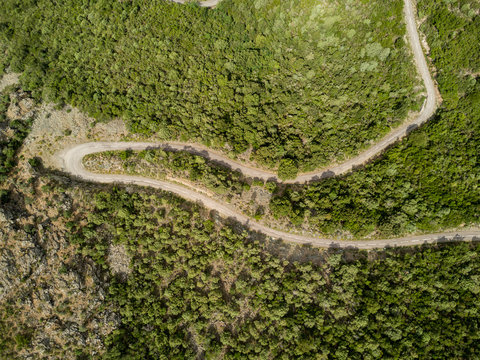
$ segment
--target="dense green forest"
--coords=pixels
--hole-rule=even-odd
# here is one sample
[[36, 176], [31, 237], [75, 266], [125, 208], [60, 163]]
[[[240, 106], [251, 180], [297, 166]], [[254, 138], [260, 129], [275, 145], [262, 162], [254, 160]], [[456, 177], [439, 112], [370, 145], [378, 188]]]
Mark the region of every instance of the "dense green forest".
[[126, 246], [131, 257], [131, 272], [127, 277], [117, 276], [111, 281], [109, 301], [122, 314], [122, 326], [107, 339], [108, 359], [178, 359], [182, 358], [229, 359], [290, 359], [457, 358], [475, 358], [480, 356], [480, 305], [478, 299], [480, 288], [479, 245], [466, 243], [444, 246], [374, 252], [306, 250], [286, 251], [274, 256], [270, 249], [280, 247], [244, 231], [236, 226], [223, 225], [214, 217], [209, 217], [204, 210], [165, 193], [132, 189], [128, 191], [98, 192], [94, 199], [95, 209], [72, 222], [72, 242], [78, 245], [81, 253], [94, 259], [108, 270], [107, 254], [110, 242]]
[[405, 119], [409, 109], [419, 109], [423, 100], [418, 96], [422, 90], [404, 38], [405, 28], [402, 12], [403, 0], [341, 1], [288, 0], [224, 1], [214, 10], [201, 8], [193, 4], [185, 6], [162, 0], [94, 1], [3, 0], [0, 4], [0, 42], [7, 45], [6, 56], [1, 65], [23, 73], [21, 81], [24, 88], [45, 99], [77, 106], [100, 120], [119, 116], [129, 121], [133, 131], [170, 139], [195, 140], [217, 148], [230, 150], [236, 153], [253, 148], [253, 159], [266, 166], [275, 168], [282, 158], [290, 173], [291, 167], [309, 170], [352, 155]]
[[360, 170], [343, 177], [324, 180], [304, 186], [291, 186], [271, 201], [271, 210], [279, 217], [288, 217], [293, 223], [302, 223], [305, 217], [311, 227], [328, 234], [346, 230], [358, 236], [366, 235], [375, 231], [377, 236], [388, 236], [417, 231], [434, 231], [478, 222], [480, 215], [480, 167], [478, 159], [480, 152], [480, 61], [480, 28], [479, 3], [474, 1], [454, 1], [444, 2], [421, 0], [418, 6], [421, 17], [428, 16], [421, 29], [426, 35], [431, 51], [430, 55], [438, 72], [437, 78], [444, 103], [432, 120], [422, 128], [413, 132], [408, 138], [389, 150], [378, 160]]
[[6, 51], [7, 47], [5, 43], [5, 42], [0, 41], [0, 55], [1, 53], [0, 60], [0, 76], [4, 76], [3, 75], [5, 72], [5, 68], [7, 61]]
[[[476, 359], [480, 357], [480, 244], [465, 243], [367, 252], [334, 249], [320, 250], [274, 243], [235, 224], [230, 224], [198, 205], [189, 203], [168, 193], [128, 186], [126, 190], [105, 190], [106, 186], [80, 184], [37, 166], [29, 181], [11, 183], [10, 207], [25, 212], [24, 231], [35, 232], [45, 216], [36, 218], [28, 213], [26, 205], [43, 192], [55, 192], [47, 207], [59, 209], [50, 227], [65, 226], [69, 229], [69, 239], [83, 257], [93, 259], [104, 271], [102, 278], [109, 287], [103, 306], [121, 314], [121, 326], [106, 338], [104, 359], [180, 359], [184, 358], [265, 359], [330, 359], [418, 358]], [[454, 226], [479, 220], [479, 181], [480, 71], [479, 46], [480, 19], [477, 1], [452, 1], [420, 0], [418, 6], [421, 17], [428, 16], [422, 28], [427, 35], [444, 102], [442, 108], [431, 122], [388, 151], [383, 158], [354, 173], [339, 179], [331, 179], [302, 187], [287, 187], [272, 202], [272, 211], [295, 220], [307, 218], [312, 225], [330, 233], [342, 228], [361, 235], [376, 230], [386, 234]], [[7, 307], [0, 309], [0, 357], [12, 358], [19, 349], [29, 347], [33, 332], [42, 330], [19, 326], [27, 319], [16, 318], [17, 312]], [[111, 243], [126, 247], [130, 258], [130, 274], [113, 274], [107, 257]], [[190, 156], [181, 153], [162, 157], [167, 167], [178, 162], [180, 170], [196, 171]], [[62, 196], [67, 186], [77, 191], [70, 210], [62, 210]], [[35, 67], [31, 50], [18, 45], [30, 63], [23, 81], [35, 79], [29, 72]], [[54, 4], [27, 0], [26, 4], [48, 12]], [[105, 5], [101, 0], [93, 7], [130, 6], [136, 2]], [[74, 93], [64, 84], [65, 100], [74, 98]], [[38, 51], [33, 55], [50, 60], [48, 52]], [[0, 99], [0, 110], [5, 111], [7, 102], [6, 97]], [[9, 36], [13, 36], [8, 24], [0, 26]], [[77, 350], [79, 358], [89, 358], [82, 348]], [[185, 7], [186, 11], [202, 11], [195, 7]], [[208, 172], [208, 164], [196, 169]], [[92, 329], [82, 328], [87, 337]], [[34, 187], [41, 179], [46, 185]], [[0, 4], [0, 10], [11, 1]]]
[[477, 2], [448, 4], [425, 1], [419, 3], [420, 16], [428, 16], [422, 27], [431, 49], [430, 55], [438, 74], [438, 80], [443, 102], [440, 109], [427, 125], [411, 133], [408, 138], [387, 151], [381, 158], [361, 169], [340, 178], [327, 179], [304, 186], [280, 186], [270, 205], [271, 214], [281, 219], [287, 218], [295, 225], [308, 226], [311, 230], [333, 235], [347, 231], [358, 237], [374, 234], [379, 237], [394, 236], [417, 231], [428, 232], [471, 224], [477, 224], [480, 216], [480, 166], [478, 160], [480, 149], [480, 63], [480, 19]]
[[[84, 346], [67, 344], [62, 348], [43, 348], [40, 353], [47, 357], [91, 359], [145, 359], [216, 358], [281, 359], [466, 358], [477, 358], [480, 354], [479, 340], [480, 245], [467, 243], [365, 252], [338, 249], [322, 250], [271, 242], [236, 225], [227, 223], [205, 209], [164, 192], [129, 186], [127, 191], [73, 181], [64, 176], [39, 167], [33, 174], [34, 181], [15, 181], [6, 209], [20, 209], [35, 192], [35, 199], [43, 198], [44, 206], [54, 215], [50, 220], [30, 215], [31, 207], [24, 208], [23, 222], [15, 223], [35, 235], [41, 226], [68, 235], [80, 255], [64, 260], [65, 264], [57, 269], [58, 273], [44, 274], [56, 278], [94, 260], [104, 272], [94, 271], [108, 289], [104, 298], [92, 299], [92, 306], [86, 306], [85, 321], [104, 309], [121, 314], [121, 324], [110, 334], [108, 328], [95, 331], [106, 335], [104, 353], [96, 353]], [[43, 345], [34, 341], [47, 325], [37, 309], [37, 322], [19, 316], [25, 304], [13, 298], [0, 309], [0, 357], [16, 358], [21, 350]], [[130, 259], [130, 273], [114, 273], [109, 254], [112, 243], [126, 248]], [[77, 292], [67, 288], [55, 306], [61, 319], [67, 318], [71, 307], [76, 303]], [[86, 338], [92, 336], [94, 329], [86, 326], [80, 330]], [[66, 212], [62, 198], [72, 198], [71, 208]], [[34, 308], [41, 309], [43, 304], [37, 299]], [[43, 280], [45, 287], [54, 287]]]
[[6, 180], [8, 174], [16, 164], [16, 160], [15, 157], [17, 152], [22, 145], [30, 130], [33, 119], [21, 120], [11, 120], [7, 118], [6, 113], [11, 101], [9, 94], [15, 90], [13, 87], [8, 87], [0, 93], [0, 130], [2, 133], [0, 139], [0, 184]]

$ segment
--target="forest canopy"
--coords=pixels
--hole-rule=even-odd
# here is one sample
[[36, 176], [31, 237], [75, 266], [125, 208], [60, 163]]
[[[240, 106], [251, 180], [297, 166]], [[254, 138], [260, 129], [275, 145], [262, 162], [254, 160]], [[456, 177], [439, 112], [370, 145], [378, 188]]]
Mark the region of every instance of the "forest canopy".
[[305, 217], [313, 229], [329, 234], [347, 231], [357, 236], [389, 236], [415, 232], [429, 232], [479, 223], [480, 213], [480, 164], [477, 157], [480, 152], [480, 30], [479, 2], [474, 1], [458, 1], [440, 2], [432, 0], [421, 0], [418, 5], [419, 16], [426, 17], [421, 29], [426, 35], [433, 64], [439, 73], [437, 79], [443, 103], [436, 115], [423, 127], [411, 133], [409, 137], [386, 152], [381, 158], [362, 169], [340, 178], [333, 178], [299, 187], [292, 186], [272, 200], [271, 208], [278, 216], [287, 217], [293, 222], [302, 223]]
[[154, 195], [136, 188], [129, 192], [118, 190], [93, 194], [95, 207], [89, 214], [82, 214], [84, 227], [72, 224], [72, 241], [83, 255], [90, 257], [109, 271], [107, 256], [110, 243], [126, 247], [131, 260], [129, 277], [115, 276], [110, 285], [108, 304], [120, 312], [123, 324], [106, 339], [107, 359], [192, 358], [304, 359], [425, 358], [474, 358], [480, 355], [478, 325], [479, 321], [480, 265], [478, 244], [463, 243], [454, 245], [374, 252], [368, 256], [364, 252], [332, 250], [326, 253], [319, 250], [284, 249], [286, 254], [272, 254], [271, 249], [281, 248], [238, 228], [221, 222], [213, 216], [206, 215], [202, 209], [164, 193]]
[[201, 8], [193, 4], [181, 5], [162, 0], [94, 1], [3, 0], [0, 4], [0, 43], [7, 47], [1, 66], [10, 66], [13, 71], [23, 72], [21, 85], [44, 99], [76, 105], [98, 119], [121, 117], [129, 121], [133, 131], [168, 139], [193, 140], [237, 153], [253, 148], [252, 158], [267, 167], [276, 168], [281, 159], [291, 159], [301, 170], [310, 170], [353, 155], [405, 119], [408, 111], [422, 106], [421, 87], [406, 43], [402, 0], [342, 1], [282, 0], [222, 1], [215, 10]]
[[19, 149], [22, 145], [24, 140], [29, 134], [33, 119], [29, 118], [24, 120], [18, 119], [12, 120], [7, 117], [7, 110], [11, 103], [10, 94], [19, 89], [9, 86], [0, 93], [0, 185], [7, 180], [9, 172], [16, 166], [16, 156]]
[[[351, 236], [355, 238], [400, 236], [410, 233], [432, 232], [472, 225], [478, 225], [480, 216], [480, 169], [478, 158], [480, 151], [480, 83], [478, 79], [480, 72], [480, 18], [477, 14], [480, 7], [477, 3], [447, 5], [424, 1], [419, 4], [420, 15], [428, 17], [422, 26], [430, 46], [430, 54], [438, 75], [438, 81], [443, 103], [433, 118], [423, 127], [414, 131], [400, 143], [385, 152], [383, 156], [365, 167], [345, 176], [321, 180], [305, 185], [289, 185], [273, 187], [276, 191], [268, 209], [261, 209], [262, 216], [276, 218], [287, 231], [293, 224], [300, 229], [331, 236]], [[196, 169], [188, 175], [177, 172], [176, 176], [185, 176], [195, 179], [200, 178], [205, 186], [231, 194], [241, 194], [244, 188], [238, 182], [239, 176], [233, 172], [229, 175], [227, 170], [205, 164], [198, 164], [190, 155], [182, 154], [182, 168]], [[123, 163], [128, 173], [152, 176], [148, 171], [132, 171], [141, 161], [134, 157], [130, 162]], [[286, 177], [293, 176], [295, 168], [290, 165], [290, 159], [283, 159], [279, 168]], [[142, 157], [153, 171], [162, 172], [158, 159], [163, 157]], [[252, 179], [242, 179], [244, 183], [253, 184]], [[181, 155], [169, 155], [165, 158], [174, 158]], [[171, 167], [166, 163], [163, 159], [163, 167]], [[251, 213], [256, 215], [256, 209], [252, 208]], [[456, 34], [454, 38], [449, 38], [452, 33]]]

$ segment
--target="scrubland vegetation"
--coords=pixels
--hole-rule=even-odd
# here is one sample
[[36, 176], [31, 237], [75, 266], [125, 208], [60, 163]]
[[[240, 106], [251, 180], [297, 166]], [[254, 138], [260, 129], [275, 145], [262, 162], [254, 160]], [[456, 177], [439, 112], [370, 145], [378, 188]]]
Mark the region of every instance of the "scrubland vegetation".
[[[480, 245], [468, 243], [366, 252], [297, 248], [272, 242], [235, 224], [231, 224], [195, 204], [188, 203], [170, 194], [131, 186], [126, 189], [108, 189], [104, 186], [68, 183], [77, 190], [67, 211], [58, 206], [54, 225], [30, 213], [36, 204], [30, 196], [55, 187], [55, 181], [64, 181], [48, 205], [54, 210], [53, 202], [61, 199], [68, 181], [56, 173], [45, 187], [34, 186], [49, 173], [39, 166], [23, 191], [17, 181], [8, 210], [24, 205], [22, 223], [11, 222], [13, 227], [23, 226], [33, 234], [41, 226], [53, 233], [44, 240], [59, 239], [55, 232], [62, 227], [68, 228], [69, 240], [83, 259], [93, 259], [104, 272], [95, 277], [109, 287], [102, 308], [120, 313], [121, 321], [112, 333], [106, 332], [105, 351], [100, 357], [108, 359], [188, 358], [261, 359], [326, 359], [422, 358], [474, 359], [480, 357], [480, 302]], [[479, 139], [480, 111], [479, 7], [477, 1], [449, 1], [421, 0], [418, 5], [420, 16], [428, 16], [421, 29], [426, 33], [444, 102], [434, 119], [365, 168], [344, 177], [326, 180], [303, 187], [289, 186], [272, 201], [271, 209], [279, 216], [308, 222], [327, 233], [346, 230], [356, 234], [366, 234], [375, 230], [386, 236], [420, 229], [427, 231], [478, 221], [479, 205]], [[1, 304], [0, 312], [0, 356], [12, 358], [19, 349], [30, 349], [32, 336], [43, 330], [44, 323], [11, 331], [11, 309]], [[114, 275], [107, 258], [111, 243], [126, 247], [130, 260], [131, 274]], [[20, 41], [19, 47], [29, 61], [23, 82], [34, 79], [35, 56], [48, 58], [49, 54], [36, 47], [25, 49]], [[189, 157], [180, 153], [163, 155], [157, 161], [167, 166], [178, 163], [190, 174], [197, 172]], [[61, 90], [65, 100], [77, 98], [74, 88], [78, 83], [56, 85], [54, 75], [47, 75], [54, 93]], [[41, 12], [51, 10], [40, 0], [21, 2]], [[90, 18], [72, 17], [69, 21], [84, 21], [86, 30], [97, 19], [93, 10]], [[195, 7], [171, 7], [171, 11], [196, 11], [206, 19], [211, 16]], [[26, 17], [25, 32], [38, 21], [16, 13], [14, 19]], [[1, 27], [13, 39], [20, 28], [11, 29], [8, 24]], [[74, 74], [79, 65], [59, 56]], [[109, 4], [114, 8], [138, 4], [133, 1]], [[106, 104], [101, 96], [111, 96], [106, 94], [91, 97], [100, 104]], [[107, 5], [100, 1], [92, 6], [98, 11]], [[80, 330], [89, 339], [93, 327]], [[0, 5], [1, 11], [15, 2], [6, 1]], [[81, 348], [77, 356], [88, 358]], [[38, 300], [52, 303], [50, 296]], [[115, 29], [112, 25], [110, 36], [114, 39]], [[197, 167], [203, 172], [208, 164]], [[90, 81], [99, 81], [94, 73]], [[234, 6], [226, 1], [225, 9]], [[79, 55], [78, 63], [86, 60]]]
[[16, 163], [15, 157], [18, 150], [22, 145], [24, 140], [29, 132], [33, 119], [19, 120], [12, 120], [7, 118], [6, 113], [11, 100], [9, 95], [14, 89], [11, 87], [7, 87], [4, 91], [0, 93], [0, 130], [2, 133], [0, 139], [0, 183], [4, 182], [7, 177], [8, 173], [12, 170]]
[[[243, 177], [241, 173], [219, 165], [207, 160], [203, 156], [194, 155], [184, 151], [165, 151], [161, 149], [152, 149], [138, 152], [132, 151], [112, 151], [89, 155], [84, 158], [84, 164], [90, 171], [99, 172], [122, 173], [145, 176], [160, 179], [164, 179], [168, 176], [174, 177], [180, 179], [186, 179], [194, 183], [198, 183], [220, 195], [227, 194], [240, 194], [251, 186], [252, 181]], [[115, 168], [115, 164], [120, 164], [122, 167]], [[264, 185], [263, 181], [258, 184]]]
[[419, 109], [422, 103], [419, 84], [407, 46], [404, 41], [405, 29], [402, 12], [403, 0], [381, 1], [335, 1], [291, 0], [223, 1], [214, 11], [191, 4], [186, 6], [162, 0], [94, 2], [72, 0], [56, 3], [49, 1], [3, 0], [0, 5], [0, 41], [8, 45], [4, 62], [15, 71], [22, 72], [22, 86], [47, 100], [70, 103], [99, 119], [108, 119], [119, 116], [129, 121], [133, 131], [170, 139], [193, 140], [237, 153], [253, 148], [253, 159], [270, 168], [288, 164], [287, 175], [297, 168], [310, 170], [354, 154], [404, 120], [409, 109]]
[[466, 244], [373, 252], [368, 256], [363, 252], [306, 250], [304, 258], [294, 256], [272, 254], [271, 250], [282, 246], [270, 244], [236, 227], [222, 224], [214, 217], [205, 216], [204, 210], [166, 194], [154, 195], [133, 189], [128, 193], [121, 190], [96, 193], [94, 210], [86, 216], [87, 226], [73, 226], [72, 241], [78, 245], [81, 253], [91, 257], [108, 269], [106, 256], [110, 241], [126, 246], [131, 257], [131, 272], [127, 279], [119, 277], [111, 282], [109, 299], [120, 311], [123, 325], [107, 339], [108, 359], [183, 358], [203, 357], [207, 358], [292, 359], [330, 358], [339, 359], [381, 358], [474, 358], [480, 354], [478, 330], [480, 279], [479, 245]]
[[480, 45], [480, 17], [475, 2], [465, 5], [436, 3], [425, 1], [419, 3], [420, 15], [429, 15], [422, 27], [431, 49], [430, 55], [436, 68], [443, 104], [435, 116], [423, 127], [414, 131], [403, 141], [387, 151], [382, 157], [361, 169], [340, 178], [326, 179], [306, 185], [281, 186], [270, 204], [270, 214], [280, 219], [287, 219], [294, 225], [304, 225], [307, 221], [309, 229], [329, 235], [350, 232], [356, 237], [371, 235], [382, 237], [396, 236], [413, 232], [430, 232], [472, 224], [478, 224], [480, 213], [480, 169], [477, 159], [480, 149], [480, 83], [478, 79], [480, 71], [480, 59], [476, 50]]
[[327, 233], [346, 230], [358, 235], [364, 235], [375, 231], [381, 236], [395, 235], [415, 231], [433, 231], [478, 222], [480, 215], [480, 169], [478, 158], [480, 151], [480, 43], [480, 26], [479, 5], [476, 1], [447, 3], [424, 0], [419, 2], [420, 16], [428, 16], [421, 29], [425, 32], [431, 51], [430, 55], [438, 72], [437, 78], [444, 103], [433, 119], [422, 128], [413, 132], [408, 138], [388, 151], [379, 160], [372, 163], [364, 169], [338, 179], [330, 179], [302, 187], [291, 187], [271, 202], [271, 210], [280, 217], [287, 216], [293, 221], [301, 222], [305, 216], [315, 228]]

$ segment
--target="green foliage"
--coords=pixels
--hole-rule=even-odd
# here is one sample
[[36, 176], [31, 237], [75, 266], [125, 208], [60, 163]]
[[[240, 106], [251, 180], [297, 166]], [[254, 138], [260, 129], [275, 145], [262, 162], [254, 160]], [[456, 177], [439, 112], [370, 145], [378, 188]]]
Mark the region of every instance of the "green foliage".
[[[287, 219], [294, 225], [301, 225], [307, 217], [309, 229], [331, 235], [347, 231], [358, 237], [373, 235], [379, 237], [399, 236], [410, 232], [431, 232], [471, 224], [477, 224], [480, 217], [480, 169], [477, 158], [480, 151], [480, 83], [478, 77], [480, 66], [477, 53], [468, 50], [480, 44], [479, 22], [480, 16], [473, 14], [466, 20], [467, 14], [458, 8], [449, 9], [445, 4], [421, 3], [418, 10], [430, 14], [424, 24], [433, 59], [438, 70], [440, 90], [445, 100], [440, 110], [427, 125], [413, 132], [403, 141], [387, 151], [382, 157], [361, 169], [341, 178], [326, 179], [306, 185], [277, 188], [275, 183], [269, 182], [264, 186], [277, 195], [272, 198], [269, 209], [274, 218]], [[240, 185], [234, 189], [224, 182], [223, 192], [240, 191]], [[195, 179], [207, 182], [209, 171], [204, 171]], [[379, 47], [375, 46], [369, 52], [380, 52]], [[453, 40], [449, 38], [452, 33], [456, 34]]]
[[456, 1], [442, 2], [424, 0], [419, 2], [419, 10], [422, 16], [428, 16], [423, 26], [431, 52], [431, 56], [438, 71], [438, 82], [444, 102], [442, 108], [426, 126], [415, 131], [405, 140], [386, 152], [382, 158], [344, 177], [328, 179], [302, 187], [290, 187], [282, 194], [272, 200], [271, 208], [275, 215], [288, 217], [293, 221], [297, 219], [296, 212], [309, 209], [309, 223], [314, 230], [330, 234], [346, 230], [358, 236], [368, 235], [375, 231], [377, 236], [399, 235], [415, 231], [430, 232], [472, 223], [477, 224], [480, 217], [480, 169], [478, 158], [480, 151], [480, 82], [477, 77], [480, 72], [480, 20], [478, 3], [473, 1]]
[[120, 151], [118, 152], [118, 156], [123, 160], [127, 160], [129, 158], [133, 155], [133, 152], [130, 150], [126, 150], [124, 151]]
[[0, 122], [3, 122], [7, 120], [6, 113], [10, 104], [10, 99], [9, 94], [8, 92], [4, 90], [1, 94], [0, 99]]
[[52, 3], [48, 0], [2, 0], [0, 4], [0, 43], [5, 42], [7, 56], [2, 61], [16, 71], [22, 72], [21, 85], [36, 96], [79, 107], [98, 119], [121, 117], [128, 120], [133, 131], [147, 134], [156, 133], [164, 138], [192, 139], [223, 150], [227, 142], [236, 154], [252, 147], [253, 158], [265, 166], [276, 168], [282, 158], [293, 158], [301, 170], [310, 170], [354, 154], [404, 119], [408, 110], [421, 106], [414, 67], [402, 38], [405, 33], [401, 0], [383, 1], [325, 1], [320, 4], [311, 0], [224, 1], [214, 10], [175, 4], [162, 0], [104, 1], [96, 2], [73, 0]]
[[25, 232], [28, 234], [34, 234], [36, 231], [36, 229], [34, 225], [32, 224], [25, 224], [24, 227]]
[[291, 215], [292, 211], [292, 203], [285, 198], [277, 197], [272, 200], [270, 204], [270, 208], [274, 217], [279, 218], [277, 217], [287, 216]]
[[28, 161], [29, 165], [33, 167], [31, 168], [36, 168], [41, 165], [41, 160], [37, 157], [33, 158], [30, 158]]
[[[240, 172], [231, 170], [212, 161], [207, 160], [201, 156], [191, 154], [185, 151], [164, 151], [160, 149], [152, 149], [138, 152], [128, 151], [112, 151], [89, 155], [84, 161], [92, 161], [95, 163], [103, 162], [108, 164], [118, 162], [122, 163], [124, 169], [123, 173], [161, 178], [168, 174], [174, 177], [187, 179], [193, 182], [199, 182], [207, 188], [219, 194], [233, 195], [234, 194], [240, 194], [244, 191], [248, 191], [251, 181], [244, 178]], [[95, 170], [95, 166], [91, 167]]]
[[30, 344], [32, 336], [31, 332], [22, 332], [24, 333], [19, 333], [15, 335], [14, 339], [18, 350], [20, 350], [26, 347]]
[[123, 324], [108, 337], [106, 359], [187, 358], [262, 358], [266, 353], [268, 358], [305, 359], [320, 357], [340, 359], [385, 358], [475, 358], [480, 356], [480, 333], [476, 330], [480, 320], [480, 304], [477, 300], [480, 293], [480, 245], [464, 243], [434, 248], [428, 247], [411, 250], [392, 250], [376, 253], [350, 252], [348, 263], [339, 252], [333, 251], [329, 254], [312, 249], [312, 257], [325, 260], [314, 263], [286, 261], [270, 253], [271, 244], [249, 240], [249, 234], [235, 232], [232, 228], [204, 218], [195, 204], [189, 207], [177, 199], [137, 192], [129, 193], [115, 190], [109, 193], [103, 192], [96, 194], [95, 208], [87, 217], [87, 225], [77, 230], [75, 237], [84, 252], [88, 248], [104, 254], [110, 240], [126, 247], [131, 258], [131, 273], [127, 279], [112, 280], [109, 291], [109, 309], [119, 309]]
[[[32, 123], [32, 118], [24, 121], [15, 120], [11, 121], [6, 125], [12, 129], [14, 133], [11, 137], [0, 141], [0, 183], [4, 182], [8, 174], [16, 164], [15, 156], [18, 150], [22, 145], [30, 130]], [[10, 98], [7, 92], [1, 93], [0, 102], [0, 122], [6, 122], [6, 112], [10, 103]]]
[[269, 192], [274, 193], [277, 189], [277, 184], [275, 182], [271, 181], [267, 181], [265, 184], [265, 187]]
[[280, 162], [278, 170], [278, 175], [281, 180], [293, 179], [297, 176], [298, 172], [298, 167], [295, 161], [291, 159], [282, 159]]
[[8, 190], [4, 189], [0, 189], [0, 205], [6, 204], [9, 200], [9, 198], [10, 194]]
[[11, 359], [16, 358], [16, 355], [24, 348], [29, 346], [33, 337], [34, 330], [28, 327], [20, 320], [15, 318], [16, 313], [10, 306], [4, 303], [0, 308], [0, 358], [5, 359]]

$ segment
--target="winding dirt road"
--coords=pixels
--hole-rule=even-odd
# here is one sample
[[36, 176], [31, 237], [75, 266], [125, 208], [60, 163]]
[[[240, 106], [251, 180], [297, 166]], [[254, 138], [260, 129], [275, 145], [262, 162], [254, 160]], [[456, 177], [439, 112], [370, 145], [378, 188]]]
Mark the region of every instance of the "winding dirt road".
[[[387, 148], [407, 135], [413, 129], [418, 127], [427, 122], [437, 109], [436, 94], [436, 88], [431, 76], [421, 47], [416, 25], [413, 6], [410, 0], [405, 0], [405, 17], [408, 35], [414, 56], [417, 69], [423, 80], [427, 93], [427, 97], [420, 113], [410, 120], [393, 130], [378, 142], [357, 156], [340, 164], [306, 173], [299, 174], [296, 178], [284, 181], [286, 183], [303, 183], [344, 174], [359, 166], [363, 165], [377, 156]], [[195, 154], [204, 156], [209, 159], [220, 163], [232, 169], [242, 172], [245, 176], [265, 180], [271, 180], [282, 182], [275, 172], [263, 169], [255, 168], [229, 158], [221, 153], [196, 143], [174, 142], [166, 142], [160, 143], [131, 143], [124, 145], [117, 143], [112, 143], [112, 149], [121, 150], [131, 147], [140, 150], [146, 147], [169, 148], [173, 150], [184, 150]], [[217, 4], [218, 0], [202, 2], [202, 6], [213, 6]], [[179, 3], [184, 3], [184, 0], [172, 0]], [[97, 147], [98, 151], [102, 151], [100, 147]], [[90, 146], [94, 147], [93, 142]]]
[[[201, 193], [177, 184], [137, 176], [98, 174], [89, 172], [84, 168], [82, 160], [85, 155], [93, 153], [111, 150], [143, 150], [147, 148], [164, 148], [174, 150], [184, 150], [204, 156], [214, 161], [222, 163], [232, 169], [241, 171], [245, 176], [266, 180], [270, 179], [280, 181], [275, 173], [251, 167], [228, 158], [220, 153], [197, 144], [174, 142], [157, 143], [139, 142], [92, 142], [78, 145], [62, 151], [59, 155], [63, 162], [64, 170], [85, 180], [102, 183], [116, 183], [133, 184], [152, 187], [171, 192], [191, 201], [201, 202], [205, 207], [216, 210], [221, 215], [228, 218], [232, 218], [254, 230], [262, 233], [273, 238], [279, 238], [289, 242], [304, 244], [309, 244], [320, 247], [337, 247], [344, 248], [351, 247], [365, 249], [418, 245], [428, 243], [455, 241], [471, 241], [480, 240], [480, 231], [470, 231], [455, 233], [441, 233], [381, 240], [355, 241], [345, 241], [313, 237], [279, 231], [265, 226], [242, 214], [227, 204], [216, 201]], [[401, 125], [386, 136], [379, 142], [357, 156], [341, 164], [309, 173], [301, 174], [287, 183], [301, 183], [346, 173], [354, 167], [362, 165], [377, 156], [389, 146], [407, 135], [410, 130], [424, 124], [434, 113], [437, 107], [435, 85], [432, 79], [422, 50], [416, 25], [412, 0], [405, 0], [404, 12], [408, 35], [414, 56], [417, 69], [423, 80], [427, 93], [427, 98], [420, 113], [412, 120]], [[215, 6], [219, 0], [201, 2], [202, 6]], [[183, 4], [184, 0], [172, 0]]]
[[412, 236], [394, 239], [359, 241], [346, 241], [295, 234], [276, 230], [263, 225], [242, 214], [227, 204], [216, 201], [201, 193], [177, 184], [138, 176], [103, 174], [92, 173], [85, 169], [82, 160], [85, 155], [102, 151], [131, 149], [136, 150], [142, 150], [151, 146], [151, 143], [110, 143], [95, 142], [78, 145], [61, 153], [65, 170], [85, 180], [101, 183], [115, 183], [132, 184], [151, 187], [174, 193], [188, 200], [201, 203], [207, 208], [213, 209], [226, 218], [232, 218], [254, 230], [273, 238], [300, 244], [308, 244], [319, 247], [332, 247], [345, 248], [352, 247], [366, 249], [417, 245], [427, 243], [455, 241], [465, 241], [480, 240], [480, 231], [470, 231], [463, 233], [442, 233], [417, 236]]

